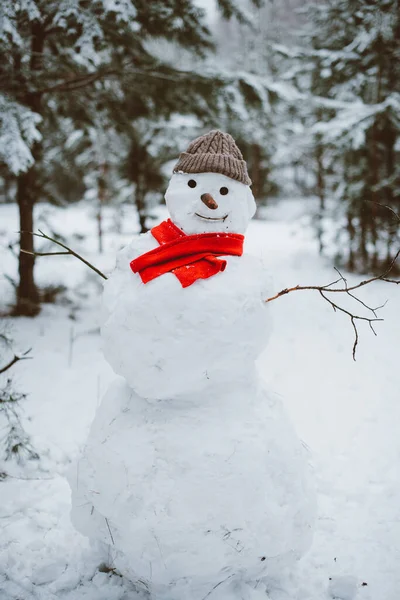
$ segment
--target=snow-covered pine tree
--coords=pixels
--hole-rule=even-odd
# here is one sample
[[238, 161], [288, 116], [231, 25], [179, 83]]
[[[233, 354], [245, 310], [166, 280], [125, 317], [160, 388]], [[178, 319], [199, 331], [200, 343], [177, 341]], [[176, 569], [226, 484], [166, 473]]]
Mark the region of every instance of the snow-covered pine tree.
[[234, 136], [246, 157], [249, 167], [249, 173], [253, 183], [252, 187], [255, 197], [259, 202], [276, 193], [279, 187], [274, 173], [273, 156], [277, 153], [278, 119], [279, 111], [278, 104], [281, 99], [275, 80], [276, 74], [269, 45], [276, 35], [272, 15], [274, 6], [270, 2], [255, 7], [248, 1], [242, 3], [246, 8], [247, 20], [232, 19], [228, 21], [219, 18], [214, 27], [218, 59], [227, 73], [237, 73], [240, 78], [239, 85], [231, 86], [221, 95], [221, 111], [224, 115], [224, 128]]
[[332, 157], [327, 146], [323, 142], [321, 133], [315, 130], [315, 124], [323, 121], [327, 121], [335, 115], [335, 101], [326, 99], [329, 94], [328, 71], [323, 68], [324, 53], [319, 53], [320, 40], [321, 34], [310, 16], [314, 8], [313, 4], [296, 8], [301, 25], [291, 32], [292, 44], [282, 43], [274, 44], [275, 61], [280, 65], [284, 80], [290, 82], [299, 92], [297, 98], [286, 106], [286, 118], [282, 120], [282, 136], [286, 141], [285, 145], [281, 144], [278, 158], [288, 169], [294, 193], [304, 195], [316, 195], [319, 199], [319, 205], [315, 213], [314, 218], [320, 253], [324, 251], [323, 230], [322, 225], [325, 213], [328, 188], [332, 189], [337, 181], [333, 179], [329, 167]]
[[133, 193], [138, 215], [140, 233], [146, 232], [150, 226], [151, 208], [162, 199], [169, 177], [166, 177], [164, 165], [171, 161], [175, 161], [182, 147], [189, 143], [198, 133], [201, 123], [194, 117], [175, 114], [167, 118], [155, 118], [151, 120], [145, 118], [136, 120], [132, 124], [128, 141], [129, 147], [129, 152], [121, 170], [121, 174], [127, 183], [133, 186]]
[[391, 211], [400, 212], [400, 165], [399, 161], [400, 141], [400, 4], [398, 0], [333, 0], [328, 3], [309, 4], [308, 12], [312, 30], [310, 52], [303, 53], [307, 64], [312, 67], [309, 71], [311, 91], [314, 97], [313, 105], [318, 122], [313, 128], [316, 157], [319, 152], [328, 156], [328, 169], [332, 171], [333, 192], [340, 201], [341, 227], [338, 237], [338, 260], [352, 270], [372, 271], [390, 263], [398, 247], [399, 237], [398, 222]]
[[[88, 113], [84, 106], [84, 98], [90, 85], [91, 94], [105, 84], [105, 77], [120, 77], [129, 68], [132, 74], [152, 76], [154, 61], [145, 48], [145, 39], [152, 36], [162, 36], [187, 46], [191, 44], [202, 51], [211, 45], [209, 33], [202, 23], [203, 13], [190, 2], [171, 1], [166, 8], [163, 2], [142, 3], [126, 0], [109, 4], [104, 0], [89, 2], [82, 0], [64, 0], [60, 2], [31, 0], [16, 3], [12, 0], [5, 0], [1, 6], [0, 52], [4, 58], [1, 67], [2, 88], [7, 101], [14, 106], [12, 114], [23, 109], [27, 115], [35, 115], [36, 125], [43, 138], [55, 118], [73, 102], [78, 113], [80, 104], [83, 120]], [[17, 164], [18, 158], [9, 146], [7, 162], [18, 176], [17, 185], [17, 198], [20, 211], [21, 249], [33, 252], [33, 240], [29, 232], [34, 231], [33, 206], [41, 196], [41, 165], [42, 146], [38, 133], [32, 141], [29, 156]], [[32, 315], [38, 311], [39, 296], [34, 279], [34, 256], [21, 252], [19, 263], [20, 282], [18, 289], [16, 313]], [[3, 128], [10, 128], [7, 113], [2, 116]], [[67, 98], [70, 93], [74, 95], [73, 99]]]

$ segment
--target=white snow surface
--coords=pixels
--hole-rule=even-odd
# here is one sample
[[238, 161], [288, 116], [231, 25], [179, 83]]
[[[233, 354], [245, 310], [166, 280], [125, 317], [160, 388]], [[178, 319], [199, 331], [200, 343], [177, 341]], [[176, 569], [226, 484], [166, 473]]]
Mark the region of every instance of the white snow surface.
[[343, 575], [338, 577], [331, 577], [329, 585], [329, 592], [332, 598], [338, 600], [353, 600], [357, 593], [358, 582], [354, 576], [347, 576]]
[[[397, 600], [400, 587], [400, 542], [399, 471], [400, 443], [397, 424], [400, 418], [398, 355], [400, 328], [398, 288], [380, 282], [364, 288], [362, 298], [374, 307], [390, 300], [381, 313], [386, 321], [377, 325], [378, 337], [374, 338], [367, 327], [361, 327], [356, 364], [351, 359], [353, 333], [347, 316], [336, 314], [313, 292], [294, 292], [270, 304], [275, 326], [267, 349], [259, 359], [258, 365], [270, 389], [277, 391], [298, 432], [310, 450], [318, 488], [319, 515], [311, 551], [299, 562], [300, 572], [292, 582], [288, 577], [286, 594], [279, 586], [269, 591], [270, 597], [297, 600], [328, 600], [335, 593], [351, 592], [359, 600]], [[0, 483], [0, 600], [137, 600], [147, 597], [125, 578], [97, 570], [103, 557], [90, 549], [86, 538], [74, 530], [69, 518], [70, 494], [64, 474], [83, 446], [101, 396], [115, 376], [101, 355], [99, 331], [100, 311], [98, 277], [70, 257], [40, 258], [36, 268], [39, 283], [66, 283], [73, 304], [46, 306], [36, 319], [7, 319], [20, 352], [32, 347], [33, 360], [18, 362], [12, 371], [16, 387], [29, 394], [24, 404], [23, 422], [42, 456], [43, 469], [8, 478]], [[275, 279], [274, 291], [299, 283], [326, 283], [337, 278], [329, 262], [317, 257], [317, 245], [310, 228], [313, 201], [290, 200], [268, 207], [266, 222], [255, 221], [250, 225], [246, 239], [246, 251], [263, 259]], [[106, 212], [105, 255], [99, 256], [96, 251], [96, 223], [90, 206], [82, 204], [63, 210], [40, 205], [36, 207], [37, 224], [44, 230], [50, 226], [68, 237], [69, 243], [107, 273], [111, 272], [116, 251], [129, 242], [137, 225], [133, 210], [125, 210], [124, 231], [116, 235], [112, 210]], [[3, 275], [15, 277], [17, 262], [5, 248], [9, 241], [15, 241], [18, 222], [16, 206], [0, 205], [0, 233], [5, 245], [0, 250], [0, 296], [3, 304], [12, 301], [12, 288]], [[207, 591], [208, 598], [215, 600], [222, 586]], [[346, 274], [350, 283], [360, 278]]]

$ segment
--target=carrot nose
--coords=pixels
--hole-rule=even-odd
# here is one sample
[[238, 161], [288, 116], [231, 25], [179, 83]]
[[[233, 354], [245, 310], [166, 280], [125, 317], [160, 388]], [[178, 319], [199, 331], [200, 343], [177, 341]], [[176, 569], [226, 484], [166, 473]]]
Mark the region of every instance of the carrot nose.
[[214, 199], [211, 194], [207, 193], [201, 195], [201, 199], [204, 204], [209, 208], [213, 210], [218, 208], [218, 204], [217, 203]]

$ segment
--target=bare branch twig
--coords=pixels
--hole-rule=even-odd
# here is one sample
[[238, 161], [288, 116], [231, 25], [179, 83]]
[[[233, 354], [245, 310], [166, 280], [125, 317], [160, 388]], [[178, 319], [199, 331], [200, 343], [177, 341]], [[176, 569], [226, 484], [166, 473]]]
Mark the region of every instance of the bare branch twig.
[[24, 352], [22, 356], [20, 356], [14, 355], [14, 357], [10, 362], [0, 369], [0, 374], [2, 374], [8, 370], [16, 363], [21, 360], [25, 360], [33, 358], [29, 356], [27, 356], [31, 351], [31, 349], [29, 349], [25, 352]]
[[396, 220], [400, 222], [400, 216], [388, 205], [382, 204], [378, 202], [372, 200], [368, 200], [369, 202], [379, 206], [385, 208], [391, 212], [396, 219]]
[[400, 248], [386, 270], [386, 271], [380, 275], [362, 281], [354, 286], [342, 288], [331, 288], [331, 286], [339, 282], [342, 278], [323, 286], [302, 286], [298, 285], [290, 288], [286, 288], [282, 290], [275, 295], [265, 300], [265, 302], [269, 302], [289, 293], [293, 291], [304, 290], [309, 290], [326, 291], [330, 293], [347, 293], [355, 290], [375, 281], [379, 280], [397, 284], [400, 284], [400, 280], [393, 280], [386, 277], [392, 269], [400, 254]]
[[29, 232], [19, 232], [22, 233], [29, 233], [29, 234], [52, 242], [65, 249], [65, 251], [57, 252], [31, 252], [21, 249], [21, 252], [32, 255], [38, 257], [42, 256], [59, 255], [71, 255], [78, 259], [104, 279], [107, 280], [107, 277], [98, 269], [88, 261], [81, 256], [66, 245], [59, 241], [49, 236], [44, 233], [39, 229], [39, 233]]
[[113, 546], [114, 544], [114, 539], [112, 535], [109, 523], [107, 518], [105, 516], [105, 519], [108, 529], [111, 539]]
[[51, 252], [33, 252], [27, 251], [23, 249], [20, 249], [20, 252], [27, 254], [33, 255], [38, 257], [41, 256], [63, 255], [69, 255], [70, 253], [69, 251]]
[[[348, 286], [346, 278], [340, 272], [336, 267], [335, 269], [341, 278], [323, 286], [304, 286], [298, 285], [290, 288], [286, 288], [269, 298], [264, 302], [270, 302], [282, 296], [294, 291], [305, 290], [311, 290], [318, 291], [322, 298], [330, 304], [335, 311], [341, 312], [349, 316], [355, 334], [355, 338], [352, 351], [353, 361], [355, 359], [359, 336], [357, 328], [356, 321], [367, 321], [374, 335], [377, 335], [372, 323], [384, 320], [377, 317], [377, 311], [385, 306], [387, 301], [382, 305], [374, 308], [368, 305], [354, 294], [352, 292], [375, 281], [384, 281], [389, 283], [400, 284], [400, 280], [391, 279], [387, 277], [400, 255], [400, 248], [386, 270], [380, 275], [364, 280], [353, 286]], [[326, 294], [341, 293], [346, 294], [359, 303], [373, 314], [373, 317], [366, 317], [354, 314], [331, 300]], [[344, 287], [335, 288], [331, 287], [341, 281], [344, 283]]]

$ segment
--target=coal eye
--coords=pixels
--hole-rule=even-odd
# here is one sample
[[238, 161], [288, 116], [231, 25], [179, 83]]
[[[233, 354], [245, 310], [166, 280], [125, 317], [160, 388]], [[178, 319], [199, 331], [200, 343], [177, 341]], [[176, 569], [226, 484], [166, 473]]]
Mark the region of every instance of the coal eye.
[[220, 190], [220, 194], [223, 195], [227, 195], [229, 191], [227, 187], [221, 187]]
[[197, 182], [193, 179], [190, 179], [188, 182], [188, 186], [191, 188], [195, 188], [197, 186]]

